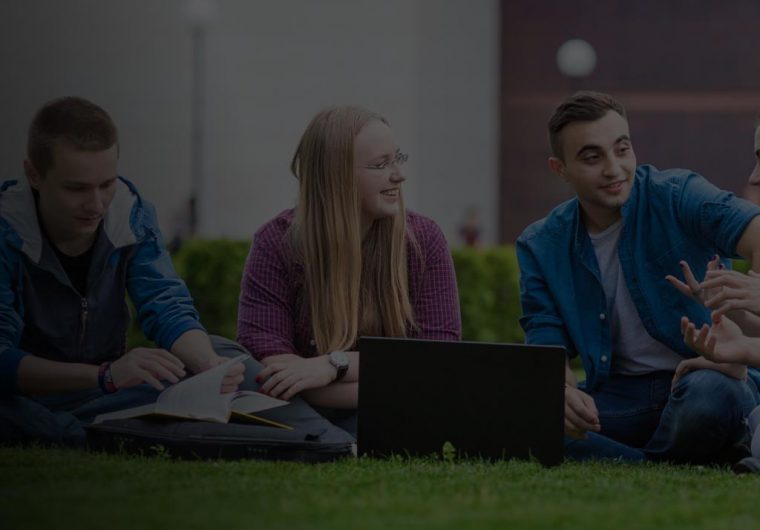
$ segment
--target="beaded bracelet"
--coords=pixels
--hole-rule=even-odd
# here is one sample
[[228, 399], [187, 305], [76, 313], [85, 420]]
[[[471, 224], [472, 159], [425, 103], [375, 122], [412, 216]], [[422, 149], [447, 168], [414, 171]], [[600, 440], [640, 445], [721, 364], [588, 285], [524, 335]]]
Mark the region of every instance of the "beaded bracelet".
[[113, 363], [107, 361], [101, 364], [98, 371], [98, 384], [101, 390], [104, 394], [108, 394], [115, 393], [118, 389], [114, 383], [111, 371], [111, 364]]

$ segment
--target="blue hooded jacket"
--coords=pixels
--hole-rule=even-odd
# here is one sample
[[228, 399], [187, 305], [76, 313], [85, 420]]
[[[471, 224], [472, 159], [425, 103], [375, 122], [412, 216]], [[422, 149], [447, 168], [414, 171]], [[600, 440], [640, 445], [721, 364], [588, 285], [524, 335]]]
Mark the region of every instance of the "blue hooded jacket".
[[41, 232], [32, 190], [26, 180], [10, 180], [0, 184], [0, 394], [15, 394], [18, 365], [23, 357], [30, 354], [55, 361], [96, 364], [117, 358], [125, 353], [127, 332], [131, 321], [126, 301], [127, 291], [136, 309], [139, 322], [145, 335], [160, 347], [169, 350], [176, 339], [190, 329], [203, 329], [186, 285], [177, 275], [161, 237], [154, 208], [140, 197], [136, 188], [121, 176], [117, 182], [117, 189], [94, 242], [85, 297], [74, 288], [50, 244]]

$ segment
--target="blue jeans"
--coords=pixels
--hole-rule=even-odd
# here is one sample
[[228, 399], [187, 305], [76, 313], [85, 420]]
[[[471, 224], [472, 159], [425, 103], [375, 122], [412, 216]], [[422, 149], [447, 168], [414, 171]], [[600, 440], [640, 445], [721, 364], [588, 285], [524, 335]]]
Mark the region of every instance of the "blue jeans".
[[672, 372], [657, 372], [637, 376], [615, 375], [590, 394], [594, 398], [599, 414], [602, 429], [599, 435], [590, 435], [588, 440], [567, 440], [565, 445], [567, 458], [579, 460], [615, 457], [627, 460], [639, 460], [646, 459], [679, 463], [708, 463], [717, 461], [738, 442], [746, 442], [747, 433], [745, 418], [760, 401], [759, 391], [752, 380], [740, 381], [715, 371], [707, 369], [688, 373], [682, 377], [671, 391]]

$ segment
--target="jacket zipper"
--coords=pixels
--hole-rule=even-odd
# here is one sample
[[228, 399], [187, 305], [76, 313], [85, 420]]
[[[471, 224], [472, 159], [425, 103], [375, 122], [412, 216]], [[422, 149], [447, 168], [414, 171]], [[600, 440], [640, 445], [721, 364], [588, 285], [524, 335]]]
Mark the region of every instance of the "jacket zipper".
[[88, 303], [86, 298], [81, 298], [81, 318], [80, 316], [81, 323], [80, 342], [80, 346], [83, 346], [87, 326], [88, 308]]

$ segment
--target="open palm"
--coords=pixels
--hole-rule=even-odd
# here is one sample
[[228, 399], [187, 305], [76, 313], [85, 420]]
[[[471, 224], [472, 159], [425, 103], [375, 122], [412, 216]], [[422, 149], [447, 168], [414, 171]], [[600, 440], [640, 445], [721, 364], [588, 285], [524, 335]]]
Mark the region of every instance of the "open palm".
[[746, 363], [749, 346], [748, 339], [742, 332], [738, 325], [723, 315], [709, 327], [705, 325], [698, 331], [693, 324], [685, 320], [684, 329], [684, 338], [687, 345], [709, 360], [719, 363]]

